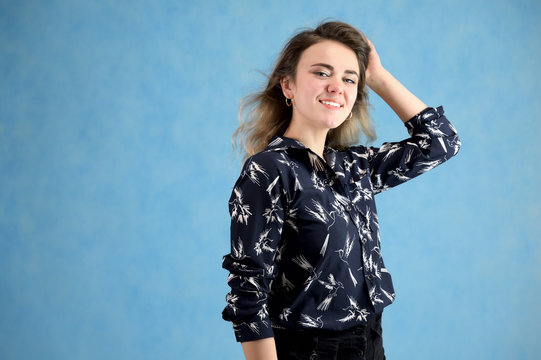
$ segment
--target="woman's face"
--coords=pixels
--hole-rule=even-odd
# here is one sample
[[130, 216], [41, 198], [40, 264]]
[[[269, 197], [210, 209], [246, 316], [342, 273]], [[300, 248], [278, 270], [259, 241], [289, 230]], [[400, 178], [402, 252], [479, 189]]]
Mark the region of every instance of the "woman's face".
[[326, 40], [308, 47], [302, 54], [298, 64], [295, 79], [286, 78], [281, 82], [285, 97], [292, 99], [293, 108], [292, 122], [296, 121], [299, 125], [322, 129], [330, 129], [335, 128], [342, 124], [349, 115], [356, 100], [359, 77], [359, 65], [355, 54], [350, 48], [336, 41]]

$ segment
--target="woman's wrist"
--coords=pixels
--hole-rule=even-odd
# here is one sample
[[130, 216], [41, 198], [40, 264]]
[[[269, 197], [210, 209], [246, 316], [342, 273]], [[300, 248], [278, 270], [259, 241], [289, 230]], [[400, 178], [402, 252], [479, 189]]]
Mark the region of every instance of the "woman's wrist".
[[377, 93], [381, 92], [385, 86], [385, 84], [392, 75], [384, 68], [382, 67], [377, 70], [370, 72], [367, 77], [366, 81], [366, 85], [372, 90]]

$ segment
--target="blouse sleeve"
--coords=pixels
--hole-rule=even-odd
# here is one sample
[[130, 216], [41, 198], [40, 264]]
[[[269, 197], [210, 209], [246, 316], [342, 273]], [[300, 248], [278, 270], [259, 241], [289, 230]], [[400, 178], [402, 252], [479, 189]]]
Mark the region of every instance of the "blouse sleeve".
[[427, 108], [409, 120], [405, 124], [411, 137], [402, 141], [393, 143], [385, 143], [379, 148], [368, 147], [368, 157], [373, 189], [377, 193], [407, 181], [441, 164], [453, 156], [457, 154], [461, 144], [456, 131], [452, 124], [446, 118], [442, 107], [434, 108]]
[[271, 337], [273, 333], [268, 314], [267, 298], [270, 291], [270, 284], [276, 275], [276, 269], [274, 262], [276, 251], [280, 241], [284, 218], [286, 202], [280, 178], [280, 173], [270, 157], [259, 154], [247, 160], [240, 176], [235, 185], [229, 201], [229, 209], [231, 217], [231, 253], [223, 257], [222, 267], [229, 271], [228, 284], [231, 288], [225, 299], [228, 303], [222, 313], [224, 319], [232, 322], [237, 341], [248, 341]]

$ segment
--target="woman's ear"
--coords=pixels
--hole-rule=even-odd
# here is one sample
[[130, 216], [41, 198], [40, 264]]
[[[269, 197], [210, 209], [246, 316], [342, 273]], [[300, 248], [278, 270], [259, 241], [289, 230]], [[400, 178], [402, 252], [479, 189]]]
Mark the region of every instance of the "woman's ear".
[[281, 78], [280, 81], [282, 91], [285, 97], [289, 99], [293, 99], [294, 89], [294, 85], [292, 81], [290, 76], [289, 75]]

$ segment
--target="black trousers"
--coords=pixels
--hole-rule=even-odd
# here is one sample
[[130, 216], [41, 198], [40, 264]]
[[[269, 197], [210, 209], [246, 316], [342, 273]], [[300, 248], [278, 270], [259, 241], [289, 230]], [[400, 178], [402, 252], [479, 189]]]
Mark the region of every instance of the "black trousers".
[[279, 360], [348, 360], [352, 359], [375, 360], [385, 360], [382, 338], [381, 313], [368, 316], [366, 324], [355, 328], [343, 331], [316, 330], [312, 331], [301, 331], [278, 329], [274, 329], [274, 336]]

